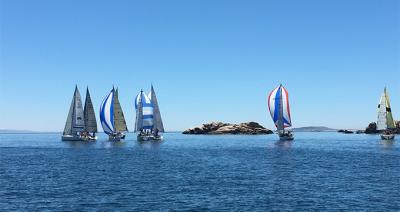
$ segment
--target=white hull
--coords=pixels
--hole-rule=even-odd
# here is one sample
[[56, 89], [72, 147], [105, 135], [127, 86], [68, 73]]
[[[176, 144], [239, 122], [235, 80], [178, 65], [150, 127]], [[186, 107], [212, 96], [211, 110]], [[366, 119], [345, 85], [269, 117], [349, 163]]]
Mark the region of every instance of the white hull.
[[79, 136], [66, 135], [62, 135], [62, 141], [86, 141], [87, 139], [83, 137]]
[[62, 135], [62, 141], [95, 141], [97, 140], [97, 136], [94, 137], [90, 136], [78, 136], [66, 135]]
[[381, 139], [384, 140], [394, 140], [395, 136], [394, 134], [381, 134]]
[[294, 140], [294, 137], [292, 133], [285, 133], [283, 134], [279, 134], [280, 141], [287, 141]]
[[137, 137], [137, 141], [141, 142], [150, 141], [161, 141], [163, 140], [163, 136], [146, 135], [145, 135], [138, 135]]

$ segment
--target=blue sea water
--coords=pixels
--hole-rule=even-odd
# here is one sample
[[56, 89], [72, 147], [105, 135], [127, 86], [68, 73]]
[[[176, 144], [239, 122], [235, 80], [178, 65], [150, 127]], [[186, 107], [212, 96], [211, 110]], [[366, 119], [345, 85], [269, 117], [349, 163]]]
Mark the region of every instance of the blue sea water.
[[277, 135], [247, 136], [228, 135], [218, 136], [184, 135], [177, 133], [165, 133], [165, 142], [158, 144], [138, 144], [133, 134], [128, 134], [126, 142], [116, 143], [107, 142], [105, 135], [100, 134], [98, 141], [93, 143], [72, 143], [60, 142], [60, 134], [0, 134], [0, 211], [26, 210], [53, 211], [67, 210], [136, 211], [152, 210], [237, 211], [316, 211], [341, 210], [360, 211], [400, 211], [400, 140], [393, 142], [382, 142], [377, 135], [347, 135], [335, 133], [295, 133], [295, 142], [277, 142]]

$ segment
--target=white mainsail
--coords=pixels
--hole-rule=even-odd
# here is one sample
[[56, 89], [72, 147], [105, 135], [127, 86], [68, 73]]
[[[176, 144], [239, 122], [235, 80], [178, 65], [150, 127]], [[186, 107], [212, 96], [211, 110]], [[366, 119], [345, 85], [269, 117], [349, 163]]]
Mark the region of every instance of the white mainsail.
[[143, 127], [143, 114], [142, 97], [141, 93], [143, 92], [139, 93], [135, 100], [136, 112], [135, 130], [133, 131], [136, 133], [141, 131]]
[[378, 111], [377, 126], [377, 130], [386, 130], [387, 128], [387, 123], [386, 106], [386, 100], [385, 93], [383, 93], [380, 99], [380, 101], [378, 105]]
[[81, 98], [81, 97], [78, 89], [76, 85], [75, 89], [74, 94], [70, 108], [66, 123], [63, 134], [66, 135], [76, 135], [84, 130], [84, 120], [83, 118], [84, 116]]

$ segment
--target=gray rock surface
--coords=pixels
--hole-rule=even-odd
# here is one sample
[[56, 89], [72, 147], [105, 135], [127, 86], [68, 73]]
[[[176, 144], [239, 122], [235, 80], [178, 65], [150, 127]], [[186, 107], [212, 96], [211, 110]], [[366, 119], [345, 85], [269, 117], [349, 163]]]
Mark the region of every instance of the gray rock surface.
[[212, 123], [203, 124], [202, 126], [189, 129], [184, 131], [183, 134], [248, 134], [252, 135], [261, 134], [271, 134], [274, 133], [270, 130], [265, 128], [259, 124], [255, 122], [242, 123], [238, 124], [233, 124], [218, 122], [210, 122]]

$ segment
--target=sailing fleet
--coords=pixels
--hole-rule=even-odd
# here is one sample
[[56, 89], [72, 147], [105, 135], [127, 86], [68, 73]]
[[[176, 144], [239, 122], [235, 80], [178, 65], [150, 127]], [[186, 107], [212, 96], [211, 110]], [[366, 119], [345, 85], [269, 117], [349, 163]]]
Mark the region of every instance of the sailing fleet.
[[[62, 137], [62, 141], [93, 141], [97, 140], [97, 123], [92, 102], [88, 87], [86, 90], [85, 104], [83, 108], [80, 93], [76, 85]], [[147, 95], [142, 89], [135, 98], [135, 107], [136, 115], [134, 132], [137, 134], [137, 141], [141, 142], [146, 141], [163, 141], [162, 133], [165, 132], [163, 124], [156, 94], [152, 84], [150, 91]], [[123, 111], [118, 98], [118, 90], [113, 87], [103, 100], [100, 107], [100, 120], [103, 130], [108, 136], [109, 141], [120, 141], [125, 139], [128, 130]], [[294, 140], [294, 135], [289, 129], [292, 125], [288, 92], [284, 86], [280, 84], [269, 93], [267, 100], [268, 108], [272, 119], [277, 129], [277, 133], [280, 141], [289, 141]], [[377, 128], [381, 133], [381, 139], [386, 140], [394, 140], [395, 136], [394, 130], [396, 127], [391, 110], [388, 92], [385, 88], [378, 105]]]
[[[62, 141], [93, 141], [97, 140], [97, 123], [93, 106], [88, 87], [86, 93], [85, 105], [83, 108], [79, 90], [76, 85], [62, 137]], [[162, 141], [163, 137], [164, 129], [159, 106], [155, 91], [151, 84], [151, 90], [147, 96], [142, 90], [136, 98], [135, 102], [136, 114], [135, 133], [136, 131], [138, 141]], [[118, 88], [113, 87], [103, 100], [100, 106], [100, 122], [104, 131], [108, 136], [108, 141], [120, 141], [125, 139], [128, 130], [125, 118], [118, 96]]]

